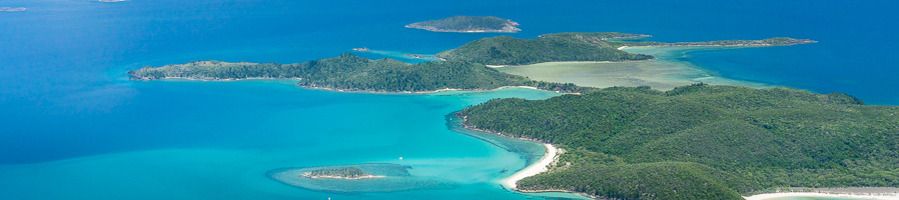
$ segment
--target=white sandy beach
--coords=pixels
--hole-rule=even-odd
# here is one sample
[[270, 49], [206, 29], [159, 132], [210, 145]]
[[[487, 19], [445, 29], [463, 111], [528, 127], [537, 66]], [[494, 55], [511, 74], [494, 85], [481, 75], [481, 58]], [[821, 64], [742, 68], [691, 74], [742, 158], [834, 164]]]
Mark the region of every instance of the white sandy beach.
[[890, 195], [890, 194], [879, 195], [859, 194], [830, 194], [826, 193], [804, 192], [789, 192], [787, 193], [772, 193], [755, 195], [747, 197], [744, 197], [744, 199], [749, 200], [766, 200], [783, 199], [793, 197], [803, 197], [826, 198], [844, 198], [861, 199], [884, 200], [899, 200], [899, 194], [895, 193]]
[[559, 154], [559, 150], [551, 144], [544, 144], [545, 149], [546, 149], [544, 154], [539, 161], [532, 164], [510, 176], [502, 180], [501, 183], [505, 188], [514, 190], [518, 188], [516, 182], [527, 177], [533, 176], [543, 172], [546, 172], [551, 164], [554, 162]]

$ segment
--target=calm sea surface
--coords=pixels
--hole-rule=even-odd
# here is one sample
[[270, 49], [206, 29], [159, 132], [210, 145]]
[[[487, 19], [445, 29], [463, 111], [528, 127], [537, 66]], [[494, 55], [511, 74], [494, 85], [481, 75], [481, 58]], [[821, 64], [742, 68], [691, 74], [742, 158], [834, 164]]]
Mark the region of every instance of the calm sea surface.
[[[203, 60], [270, 62], [295, 62], [338, 55], [355, 47], [414, 53], [436, 53], [491, 34], [434, 33], [402, 28], [407, 23], [453, 15], [496, 15], [520, 22], [524, 31], [512, 36], [529, 38], [546, 33], [572, 31], [614, 31], [652, 34], [660, 41], [691, 41], [729, 39], [757, 39], [779, 36], [816, 39], [821, 43], [802, 46], [689, 52], [682, 59], [723, 77], [825, 92], [846, 92], [873, 104], [899, 104], [899, 56], [891, 49], [899, 45], [898, 28], [889, 23], [897, 19], [897, 1], [876, 0], [859, 2], [798, 0], [725, 1], [392, 1], [383, 2], [336, 0], [273, 1], [251, 0], [219, 1], [133, 0], [114, 4], [87, 0], [0, 0], [0, 7], [27, 7], [26, 12], [0, 12], [0, 195], [7, 199], [322, 199], [472, 199], [476, 198], [515, 199], [539, 198], [506, 191], [494, 182], [523, 167], [532, 156], [510, 151], [457, 132], [447, 124], [446, 115], [470, 105], [498, 97], [549, 98], [555, 93], [518, 89], [493, 92], [426, 95], [383, 95], [340, 93], [300, 89], [285, 81], [192, 82], [182, 81], [135, 82], [127, 80], [126, 71], [140, 67]], [[334, 193], [300, 189], [272, 181], [266, 173], [277, 168], [356, 164], [389, 163], [411, 166], [412, 175], [440, 178], [442, 186], [429, 189], [380, 193]]]

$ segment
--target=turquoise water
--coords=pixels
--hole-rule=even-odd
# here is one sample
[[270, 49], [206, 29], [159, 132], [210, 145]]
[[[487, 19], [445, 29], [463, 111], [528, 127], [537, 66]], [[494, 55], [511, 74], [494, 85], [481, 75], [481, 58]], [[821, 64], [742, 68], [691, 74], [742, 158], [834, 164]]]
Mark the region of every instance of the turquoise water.
[[[350, 192], [364, 193], [383, 192], [391, 192], [413, 190], [428, 190], [451, 189], [455, 183], [443, 181], [441, 177], [432, 177], [417, 175], [413, 175], [409, 172], [414, 169], [414, 167], [400, 164], [382, 163], [367, 163], [364, 164], [293, 168], [288, 168], [272, 170], [268, 174], [271, 178], [285, 184], [311, 190], [323, 192], [343, 193]], [[315, 170], [332, 169], [350, 167], [360, 170], [372, 177], [364, 178], [351, 179], [331, 178], [316, 178], [306, 177], [305, 174]]]
[[[308, 199], [331, 197], [335, 199], [382, 198], [398, 197], [436, 199], [483, 198], [527, 198], [522, 195], [506, 191], [495, 182], [523, 167], [528, 158], [467, 135], [449, 130], [445, 116], [468, 105], [499, 97], [516, 97], [540, 99], [558, 95], [554, 93], [525, 89], [509, 89], [493, 92], [469, 93], [463, 92], [427, 95], [383, 95], [340, 93], [298, 89], [289, 82], [257, 81], [213, 82], [163, 81], [159, 82], [133, 82], [126, 87], [133, 89], [133, 98], [126, 103], [134, 110], [126, 115], [113, 117], [125, 121], [117, 124], [104, 124], [103, 129], [119, 130], [118, 145], [133, 143], [154, 144], [177, 138], [187, 144], [171, 143], [167, 146], [92, 155], [38, 163], [0, 166], [0, 193], [13, 199]], [[281, 168], [357, 164], [363, 163], [391, 163], [411, 166], [410, 175], [434, 179], [440, 186], [386, 193], [328, 192], [301, 189], [279, 183], [268, 176], [269, 171]], [[142, 118], [137, 121], [122, 119], [127, 117]], [[159, 103], [170, 105], [159, 111]], [[75, 137], [94, 137], [86, 134]], [[180, 105], [172, 104], [176, 98]]]
[[[455, 15], [495, 15], [519, 21], [523, 30], [514, 37], [534, 37], [540, 34], [567, 31], [615, 31], [653, 34], [661, 41], [689, 41], [723, 39], [750, 39], [783, 36], [817, 39], [819, 44], [790, 47], [691, 52], [683, 59], [723, 77], [807, 89], [821, 92], [842, 91], [876, 104], [899, 104], [899, 93], [891, 92], [899, 83], [896, 55], [889, 48], [897, 46], [896, 27], [882, 23], [896, 17], [897, 2], [885, 0], [846, 3], [814, 0], [782, 1], [568, 1], [387, 1], [313, 0], [295, 1], [249, 0], [227, 1], [132, 0], [119, 3], [102, 3], [90, 0], [3, 0], [0, 7], [27, 7], [26, 12], [0, 13], [0, 196], [4, 199], [324, 199], [329, 196], [339, 199], [516, 199], [537, 198], [503, 190], [495, 181], [518, 169], [536, 155], [528, 145], [478, 139], [456, 130], [445, 116], [464, 107], [498, 97], [546, 98], [557, 94], [518, 89], [478, 93], [451, 93], [431, 95], [383, 95], [340, 93], [300, 89], [281, 81], [193, 82], [176, 81], [138, 82], [127, 80], [125, 72], [139, 67], [203, 60], [270, 62], [294, 62], [334, 56], [360, 46], [387, 52], [365, 56], [402, 56], [406, 52], [433, 54], [478, 38], [503, 34], [470, 34], [436, 33], [402, 28], [406, 23]], [[331, 193], [297, 188], [272, 180], [266, 173], [278, 168], [360, 164], [389, 163], [412, 166], [411, 175], [440, 178], [448, 187], [381, 193]]]

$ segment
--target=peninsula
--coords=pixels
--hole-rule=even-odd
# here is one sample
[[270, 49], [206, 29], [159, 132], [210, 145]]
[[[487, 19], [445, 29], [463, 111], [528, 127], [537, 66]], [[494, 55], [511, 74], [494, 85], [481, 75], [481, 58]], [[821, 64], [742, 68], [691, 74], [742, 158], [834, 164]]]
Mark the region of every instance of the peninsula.
[[642, 87], [631, 88], [613, 87], [581, 95], [565, 95], [544, 100], [498, 99], [468, 108], [458, 113], [467, 127], [517, 137], [531, 138], [553, 144], [568, 150], [548, 172], [523, 179], [517, 183], [518, 190], [526, 191], [569, 191], [616, 199], [738, 199], [774, 188], [795, 187], [898, 187], [899, 183], [896, 168], [899, 160], [899, 107], [865, 105], [854, 97], [837, 93], [824, 95], [786, 88], [759, 89], [731, 86], [715, 86], [697, 84], [663, 91]]
[[405, 27], [408, 28], [420, 29], [435, 32], [447, 32], [470, 33], [487, 33], [491, 32], [496, 33], [513, 33], [521, 31], [518, 27], [518, 23], [508, 19], [505, 19], [493, 16], [454, 16], [448, 18], [418, 22], [406, 25]]

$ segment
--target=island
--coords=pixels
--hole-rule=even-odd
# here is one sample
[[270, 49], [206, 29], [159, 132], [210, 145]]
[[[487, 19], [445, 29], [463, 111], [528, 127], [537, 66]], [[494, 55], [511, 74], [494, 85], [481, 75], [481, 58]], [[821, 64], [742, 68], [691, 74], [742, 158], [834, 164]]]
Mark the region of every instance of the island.
[[705, 199], [739, 200], [746, 196], [773, 191], [777, 188], [802, 187], [898, 187], [899, 181], [899, 106], [868, 106], [858, 99], [842, 93], [820, 94], [785, 88], [756, 89], [743, 87], [696, 84], [665, 91], [660, 91], [645, 87], [612, 87], [580, 95], [564, 95], [544, 100], [498, 99], [464, 109], [457, 114], [469, 128], [515, 137], [527, 138], [555, 145], [567, 150], [547, 172], [518, 181], [516, 189], [523, 191], [571, 191], [610, 199], [658, 199], [662, 200]]
[[518, 23], [508, 19], [505, 19], [493, 16], [455, 16], [446, 18], [413, 23], [405, 26], [407, 28], [420, 29], [435, 32], [447, 32], [470, 33], [487, 33], [491, 32], [496, 33], [513, 33], [521, 31], [518, 27]]
[[[178, 79], [209, 80], [274, 79], [294, 79], [301, 87], [345, 91], [382, 92], [431, 92], [445, 90], [488, 90], [511, 86], [521, 86], [567, 93], [581, 93], [594, 90], [597, 88], [583, 87], [568, 83], [558, 83], [532, 80], [526, 77], [504, 73], [493, 67], [505, 65], [519, 65], [561, 61], [616, 62], [637, 61], [653, 59], [650, 55], [628, 53], [619, 48], [629, 45], [721, 45], [766, 46], [803, 44], [812, 41], [783, 38], [760, 40], [741, 40], [677, 43], [643, 42], [632, 40], [650, 37], [650, 35], [612, 32], [569, 32], [542, 35], [535, 39], [522, 39], [505, 36], [485, 38], [468, 43], [460, 47], [439, 53], [435, 59], [418, 54], [404, 54], [405, 58], [433, 60], [429, 62], [412, 64], [390, 59], [372, 60], [348, 53], [336, 57], [291, 64], [238, 62], [203, 61], [154, 67], [146, 67], [128, 72], [131, 78], [137, 80]], [[352, 49], [357, 52], [370, 53], [376, 51], [362, 47]]]
[[[294, 79], [299, 87], [342, 91], [387, 92], [430, 92], [450, 89], [487, 90], [511, 86], [520, 86], [569, 93], [545, 100], [495, 99], [455, 113], [465, 128], [546, 143], [547, 154], [537, 162], [542, 166], [530, 167], [503, 181], [504, 186], [526, 192], [567, 191], [614, 199], [736, 199], [783, 188], [899, 187], [899, 107], [865, 105], [860, 99], [842, 93], [820, 94], [785, 88], [756, 89], [736, 86], [713, 86], [700, 83], [662, 91], [647, 87], [614, 87], [602, 89], [578, 86], [570, 83], [543, 82], [501, 72], [486, 65], [511, 65], [563, 61], [599, 61], [622, 62], [652, 59], [652, 56], [625, 52], [619, 49], [626, 46], [722, 46], [745, 47], [782, 46], [815, 43], [808, 39], [775, 38], [759, 40], [729, 40], [702, 42], [658, 42], [636, 41], [650, 35], [608, 32], [592, 33], [572, 33], [543, 34], [536, 39], [522, 39], [504, 36], [484, 38], [438, 54], [443, 60], [412, 64], [390, 59], [370, 59], [347, 53], [334, 57], [292, 64], [206, 61], [143, 68], [128, 72], [133, 80], [185, 79], [200, 80]], [[362, 169], [338, 168], [294, 173], [285, 178], [281, 172], [277, 177], [291, 184], [314, 188], [321, 186], [292, 179], [305, 177], [312, 181], [319, 178], [351, 179], [369, 177]], [[366, 48], [356, 48], [360, 52], [372, 51]]]
[[21, 7], [0, 7], [0, 12], [23, 12], [27, 10], [27, 8]]
[[504, 36], [485, 38], [465, 44], [457, 48], [438, 53], [437, 57], [447, 60], [475, 62], [490, 65], [521, 65], [559, 61], [628, 61], [653, 59], [651, 55], [633, 54], [617, 49], [621, 46], [608, 40], [613, 38], [624, 37], [635, 37], [639, 35], [626, 35], [615, 33], [595, 33], [573, 34], [565, 33], [563, 34], [551, 34], [543, 35], [535, 39], [523, 39]]
[[329, 168], [317, 169], [301, 173], [301, 177], [316, 179], [346, 179], [351, 180], [364, 179], [379, 178], [383, 178], [383, 176], [378, 176], [370, 174], [365, 173], [362, 169], [355, 167], [339, 167], [335, 168]]
[[523, 39], [504, 36], [485, 38], [465, 44], [457, 48], [438, 53], [437, 57], [447, 60], [475, 62], [490, 65], [524, 65], [548, 62], [579, 61], [607, 61], [611, 62], [634, 61], [653, 59], [651, 55], [629, 53], [621, 50], [625, 47], [632, 46], [697, 46], [720, 47], [754, 47], [785, 46], [814, 43], [814, 40], [783, 37], [755, 40], [729, 40], [698, 42], [677, 42], [671, 43], [633, 40], [651, 37], [652, 35], [611, 32], [568, 32], [541, 35], [535, 39]]
[[330, 193], [358, 193], [381, 192], [393, 192], [413, 190], [443, 189], [452, 184], [444, 180], [432, 177], [417, 176], [410, 173], [411, 166], [397, 164], [383, 163], [366, 163], [362, 164], [293, 168], [282, 168], [270, 170], [267, 175], [274, 180], [287, 185], [314, 191]]
[[130, 78], [138, 80], [179, 79], [206, 80], [276, 79], [295, 79], [298, 85], [303, 87], [343, 91], [386, 92], [430, 92], [451, 89], [476, 90], [489, 90], [507, 86], [523, 86], [569, 93], [577, 93], [592, 89], [568, 84], [534, 81], [524, 77], [503, 73], [482, 64], [462, 61], [439, 61], [411, 64], [389, 59], [372, 60], [349, 53], [337, 57], [292, 64], [238, 62], [204, 61], [155, 67], [146, 67], [129, 72]]

